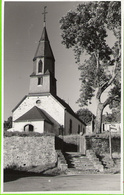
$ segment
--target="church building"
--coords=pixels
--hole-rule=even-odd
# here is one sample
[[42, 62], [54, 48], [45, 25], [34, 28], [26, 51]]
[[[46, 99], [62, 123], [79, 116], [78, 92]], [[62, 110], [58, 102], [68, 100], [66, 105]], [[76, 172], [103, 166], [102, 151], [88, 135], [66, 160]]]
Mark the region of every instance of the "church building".
[[59, 97], [57, 95], [56, 85], [55, 70], [55, 60], [50, 44], [47, 33], [45, 22], [44, 23], [44, 27], [42, 33], [35, 55], [33, 59], [33, 71], [30, 77], [29, 94], [24, 97], [12, 111], [13, 115], [13, 130], [15, 131], [26, 132], [30, 131], [42, 133], [47, 132], [53, 133], [57, 135], [65, 135], [81, 133], [85, 133], [85, 129], [86, 125], [81, 121], [68, 104]]

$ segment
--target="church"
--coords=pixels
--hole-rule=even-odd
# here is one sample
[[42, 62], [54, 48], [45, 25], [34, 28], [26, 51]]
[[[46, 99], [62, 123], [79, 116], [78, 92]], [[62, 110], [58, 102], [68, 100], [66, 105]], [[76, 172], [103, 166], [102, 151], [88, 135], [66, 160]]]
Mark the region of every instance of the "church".
[[86, 125], [78, 117], [67, 103], [59, 97], [57, 95], [56, 84], [57, 84], [55, 76], [55, 59], [51, 47], [49, 40], [45, 23], [44, 19], [44, 25], [41, 37], [38, 44], [35, 55], [33, 59], [33, 71], [30, 77], [29, 92], [16, 106], [12, 111], [13, 115], [13, 128], [12, 126], [13, 131], [27, 132], [29, 131], [43, 133], [53, 133], [56, 135], [67, 135], [81, 133], [85, 133]]

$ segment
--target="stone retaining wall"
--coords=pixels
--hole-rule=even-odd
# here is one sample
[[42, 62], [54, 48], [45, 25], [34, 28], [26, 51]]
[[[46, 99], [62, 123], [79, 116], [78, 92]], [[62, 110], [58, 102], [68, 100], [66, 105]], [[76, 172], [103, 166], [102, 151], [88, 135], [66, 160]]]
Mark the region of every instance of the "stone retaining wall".
[[4, 168], [10, 168], [14, 166], [19, 167], [24, 167], [44, 165], [52, 164], [57, 162], [57, 155], [55, 149], [55, 137], [53, 136], [49, 136], [31, 137], [25, 137], [13, 136], [11, 137], [5, 137], [4, 140], [4, 151], [3, 149], [4, 157]]
[[[105, 138], [92, 136], [91, 137], [89, 136], [84, 137], [86, 138], [86, 148], [87, 150], [91, 149], [97, 154], [108, 153], [110, 152], [109, 145], [109, 137]], [[112, 153], [120, 153], [121, 151], [120, 152], [121, 148], [121, 142], [120, 137], [115, 137], [111, 138], [111, 143]]]

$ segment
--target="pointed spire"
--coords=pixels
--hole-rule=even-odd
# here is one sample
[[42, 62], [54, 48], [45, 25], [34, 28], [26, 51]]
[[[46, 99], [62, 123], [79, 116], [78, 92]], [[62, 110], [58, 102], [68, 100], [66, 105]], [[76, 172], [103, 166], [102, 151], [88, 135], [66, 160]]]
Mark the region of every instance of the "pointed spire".
[[48, 36], [47, 33], [46, 27], [44, 27], [43, 30], [39, 43], [40, 42], [42, 41], [49, 42]]
[[46, 28], [46, 14], [49, 12], [46, 12], [46, 10], [47, 6], [44, 6], [44, 12], [42, 13], [44, 16], [44, 26], [42, 34], [40, 39], [39, 42], [35, 55], [33, 59], [34, 62], [37, 58], [39, 58], [43, 57], [50, 58], [54, 61], [55, 61], [51, 47], [49, 41]]
[[46, 29], [46, 27], [44, 27], [43, 30], [39, 43], [33, 60], [34, 61], [37, 59], [35, 58], [47, 57], [45, 58], [50, 58], [54, 60], [55, 60], [53, 54], [49, 41]]

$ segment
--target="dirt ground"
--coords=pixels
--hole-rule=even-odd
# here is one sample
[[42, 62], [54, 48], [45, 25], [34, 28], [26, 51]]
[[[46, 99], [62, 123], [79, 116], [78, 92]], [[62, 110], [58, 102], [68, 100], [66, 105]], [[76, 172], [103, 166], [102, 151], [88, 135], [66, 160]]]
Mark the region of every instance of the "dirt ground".
[[75, 191], [80, 193], [82, 191], [108, 191], [120, 191], [120, 174], [99, 174], [101, 175], [95, 174], [89, 174], [85, 175], [71, 175], [51, 176], [37, 176], [19, 177], [12, 180], [10, 179], [6, 180], [4, 184], [4, 192], [35, 192], [40, 191], [38, 192], [51, 191], [55, 191], [56, 193], [59, 191], [71, 191], [69, 192]]

